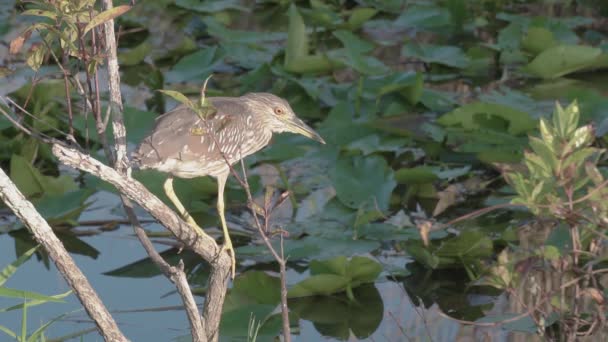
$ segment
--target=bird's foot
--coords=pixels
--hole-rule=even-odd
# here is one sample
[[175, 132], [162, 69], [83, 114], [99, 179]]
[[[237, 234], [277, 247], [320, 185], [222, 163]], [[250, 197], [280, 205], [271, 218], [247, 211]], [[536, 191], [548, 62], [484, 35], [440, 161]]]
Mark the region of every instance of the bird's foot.
[[231, 258], [231, 278], [234, 279], [235, 277], [236, 262], [235, 253], [233, 246], [230, 240], [227, 240], [222, 246], [220, 253], [227, 251], [229, 254]]

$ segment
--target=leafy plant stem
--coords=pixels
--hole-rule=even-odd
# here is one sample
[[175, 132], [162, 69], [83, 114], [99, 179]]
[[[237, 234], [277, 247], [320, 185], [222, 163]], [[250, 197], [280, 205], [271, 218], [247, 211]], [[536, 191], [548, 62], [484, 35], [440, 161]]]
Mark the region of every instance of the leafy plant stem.
[[27, 338], [27, 300], [24, 296], [23, 301], [22, 317], [21, 328], [21, 334], [20, 341], [21, 341], [25, 342]]

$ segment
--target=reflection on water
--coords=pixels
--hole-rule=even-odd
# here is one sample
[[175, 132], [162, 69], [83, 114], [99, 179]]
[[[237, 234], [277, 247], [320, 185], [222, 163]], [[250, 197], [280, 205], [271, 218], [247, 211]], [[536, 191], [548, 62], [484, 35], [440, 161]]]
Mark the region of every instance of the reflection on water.
[[[467, 276], [462, 271], [442, 270], [431, 272], [423, 268], [409, 267], [410, 275], [393, 281], [385, 280], [353, 289], [356, 302], [351, 302], [344, 294], [290, 300], [290, 309], [301, 319], [297, 341], [329, 340], [414, 341], [527, 341], [535, 337], [528, 334], [508, 333], [500, 327], [485, 327], [464, 325], [449, 316], [464, 320], [474, 320], [489, 315], [524, 312], [520, 302], [489, 288], [467, 287]], [[82, 243], [99, 253], [74, 254], [74, 258], [114, 315], [126, 335], [134, 341], [166, 341], [188, 334], [188, 323], [172, 285], [162, 275], [146, 278], [109, 276], [102, 273], [119, 268], [146, 256], [128, 225], [117, 230], [80, 238]], [[8, 287], [35, 291], [49, 295], [64, 292], [69, 289], [52, 264], [46, 270], [45, 263], [32, 259], [20, 268], [16, 275], [7, 283]], [[49, 304], [32, 308], [28, 313], [29, 327], [32, 331], [58, 315], [80, 309], [80, 303], [71, 295], [65, 304]], [[57, 337], [90, 328], [92, 324], [84, 312], [80, 310], [55, 323], [48, 331], [47, 337]], [[94, 196], [94, 208], [83, 215], [82, 220], [119, 219], [111, 210], [119, 203], [115, 197], [106, 193], [99, 193]], [[540, 272], [519, 289], [518, 298], [528, 303], [537, 300], [531, 288], [558, 284], [554, 274]], [[3, 233], [0, 237], [0, 265], [6, 265], [14, 260], [20, 240]], [[21, 312], [0, 313], [1, 323], [15, 331], [20, 326]], [[405, 257], [396, 257], [390, 262], [404, 266], [409, 260]], [[290, 283], [296, 283], [302, 275], [290, 270]], [[85, 336], [85, 341], [101, 341], [101, 337], [94, 333]], [[7, 307], [16, 303], [0, 298], [0, 307]], [[535, 240], [529, 236], [519, 239], [530, 243]], [[162, 227], [152, 224], [148, 228], [161, 231]], [[166, 245], [158, 245], [159, 250], [167, 250]], [[544, 240], [545, 234], [538, 239]]]

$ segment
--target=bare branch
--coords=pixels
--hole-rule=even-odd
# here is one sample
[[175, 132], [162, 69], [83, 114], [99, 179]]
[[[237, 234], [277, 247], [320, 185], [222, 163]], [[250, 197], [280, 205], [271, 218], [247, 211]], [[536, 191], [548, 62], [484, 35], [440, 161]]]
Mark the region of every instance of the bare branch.
[[173, 233], [176, 238], [199, 255], [206, 261], [211, 264], [211, 273], [203, 317], [208, 340], [216, 342], [218, 335], [220, 318], [228, 284], [231, 265], [230, 256], [226, 253], [221, 253], [221, 249], [212, 238], [200, 235], [178, 215], [136, 180], [120, 174], [115, 170], [103, 164], [95, 159], [76, 150], [59, 144], [54, 144], [52, 148], [54, 155], [63, 163], [91, 174], [104, 180], [116, 187], [120, 192], [146, 210], [162, 224]]
[[128, 341], [126, 337], [122, 334], [113, 318], [110, 314], [85, 276], [77, 266], [61, 242], [56, 236], [44, 218], [39, 214], [34, 206], [29, 202], [0, 168], [0, 197], [6, 204], [29, 229], [38, 243], [42, 245], [48, 253], [60, 272], [81, 302], [88, 314], [97, 326], [100, 333], [106, 341]]

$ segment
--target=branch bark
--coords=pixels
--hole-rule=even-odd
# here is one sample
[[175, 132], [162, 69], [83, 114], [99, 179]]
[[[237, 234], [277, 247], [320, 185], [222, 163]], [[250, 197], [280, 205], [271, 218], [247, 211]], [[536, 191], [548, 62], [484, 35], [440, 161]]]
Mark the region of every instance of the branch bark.
[[230, 256], [226, 253], [221, 252], [221, 249], [213, 239], [207, 236], [201, 236], [178, 215], [136, 180], [121, 174], [93, 158], [74, 149], [55, 143], [52, 148], [54, 155], [64, 164], [91, 174], [102, 179], [116, 187], [120, 192], [146, 210], [164, 226], [172, 232], [174, 236], [186, 246], [191, 249], [211, 265], [211, 272], [207, 294], [203, 312], [204, 327], [208, 341], [217, 341], [218, 337], [220, 319], [229, 279], [231, 264]]
[[[219, 326], [219, 321], [210, 325], [205, 323], [207, 315], [200, 315], [186, 277], [182, 263], [177, 267], [169, 265], [156, 250], [138, 220], [130, 200], [121, 194], [123, 206], [137, 236], [152, 261], [156, 264], [166, 277], [175, 284], [184, 304], [191, 329], [192, 339], [196, 342], [203, 342], [208, 340], [208, 334], [206, 327]], [[111, 112], [115, 155], [108, 154], [107, 158], [113, 163], [115, 170], [124, 175], [129, 173], [129, 163], [126, 151], [126, 130], [124, 122], [122, 99], [120, 88], [120, 78], [117, 54], [117, 45], [114, 27], [114, 20], [110, 20], [104, 23], [105, 43], [105, 55], [107, 59], [107, 70], [108, 74], [110, 99], [109, 108]], [[108, 10], [114, 7], [112, 0], [103, 0], [103, 9]], [[221, 296], [222, 300], [219, 310], [220, 315], [226, 288]], [[104, 136], [104, 131], [99, 134]]]
[[0, 169], [0, 197], [6, 204], [29, 229], [38, 243], [42, 245], [49, 254], [59, 271], [73, 290], [90, 317], [94, 321], [105, 341], [128, 341], [126, 337], [122, 334], [113, 318], [85, 276], [75, 263], [61, 242], [54, 233], [49, 225], [32, 204], [27, 200], [1, 168]]

